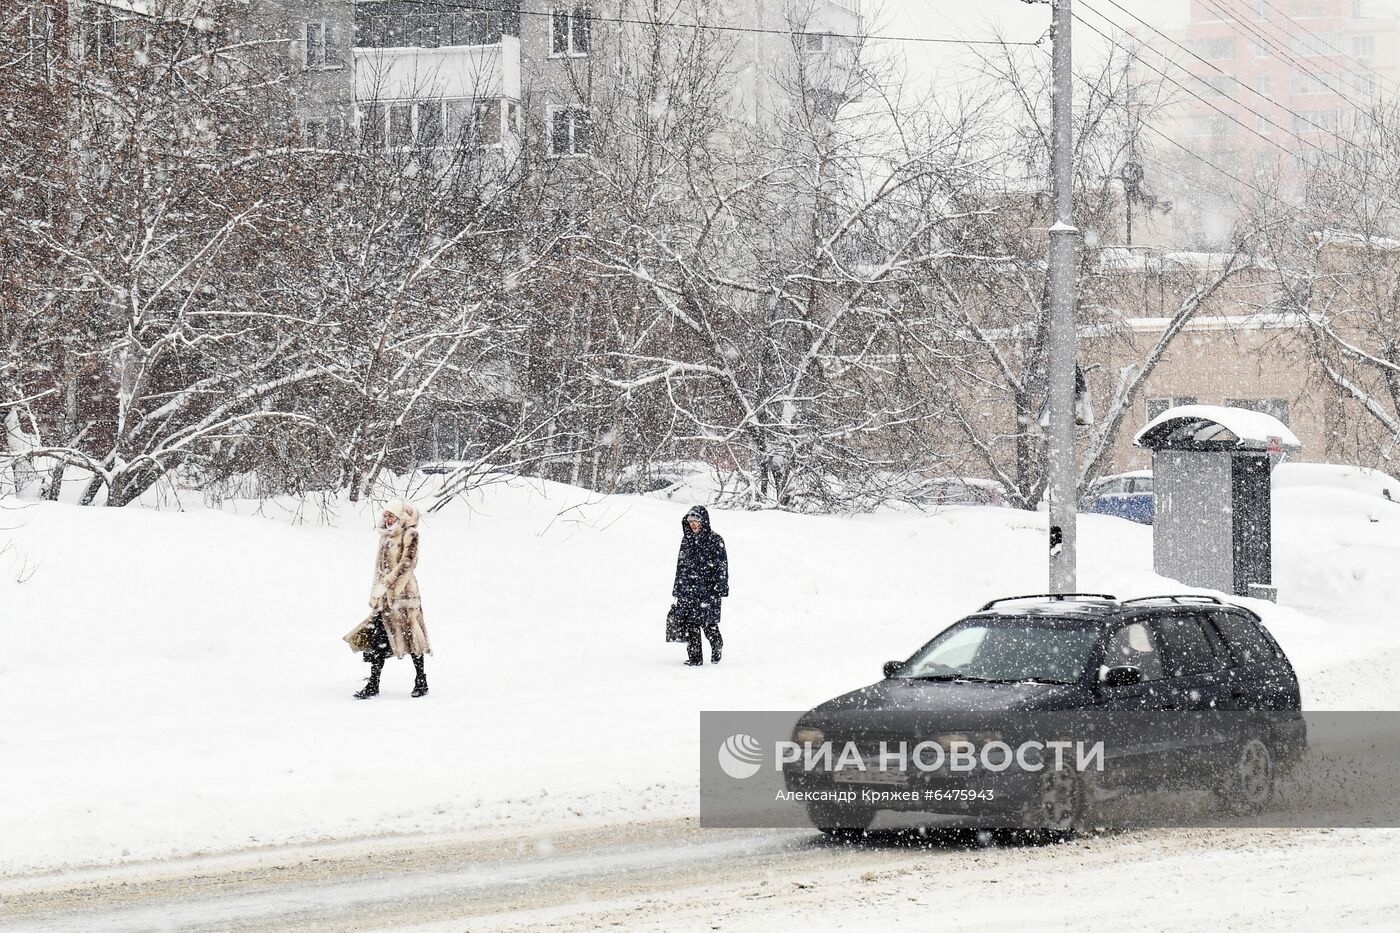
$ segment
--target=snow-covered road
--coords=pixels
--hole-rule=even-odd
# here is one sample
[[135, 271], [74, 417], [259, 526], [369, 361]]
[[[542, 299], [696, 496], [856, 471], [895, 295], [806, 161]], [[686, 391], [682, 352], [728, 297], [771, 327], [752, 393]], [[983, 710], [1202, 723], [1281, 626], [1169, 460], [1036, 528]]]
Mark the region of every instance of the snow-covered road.
[[465, 838], [380, 839], [135, 866], [93, 875], [0, 882], [0, 929], [55, 933], [242, 930], [329, 931], [406, 930], [422, 933], [573, 931], [613, 929], [660, 931], [714, 930], [765, 933], [790, 926], [826, 930], [924, 929], [945, 924], [960, 930], [1082, 930], [1087, 919], [1113, 917], [1115, 930], [1198, 930], [1205, 919], [1216, 929], [1277, 930], [1283, 916], [1294, 929], [1400, 929], [1393, 890], [1400, 881], [1400, 830], [1268, 831], [1176, 830], [1090, 837], [1053, 846], [1016, 845], [966, 834], [877, 833], [858, 844], [833, 843], [812, 832], [698, 830], [690, 821], [667, 821], [543, 835]]

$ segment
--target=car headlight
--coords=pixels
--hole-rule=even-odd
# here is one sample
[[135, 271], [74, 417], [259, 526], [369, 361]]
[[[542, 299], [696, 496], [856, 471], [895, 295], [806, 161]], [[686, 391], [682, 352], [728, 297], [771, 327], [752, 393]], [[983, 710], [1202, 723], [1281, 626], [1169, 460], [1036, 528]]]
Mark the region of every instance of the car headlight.
[[796, 744], [818, 746], [824, 743], [825, 737], [822, 730], [812, 727], [798, 727], [793, 734], [793, 740]]

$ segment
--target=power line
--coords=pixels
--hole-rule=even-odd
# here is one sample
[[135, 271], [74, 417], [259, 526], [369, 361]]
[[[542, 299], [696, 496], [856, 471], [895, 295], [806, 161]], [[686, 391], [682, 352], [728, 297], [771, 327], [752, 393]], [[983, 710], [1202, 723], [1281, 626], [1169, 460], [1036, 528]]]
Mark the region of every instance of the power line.
[[[1151, 132], [1196, 161], [1242, 186], [1251, 189], [1263, 197], [1271, 200], [1287, 208], [1292, 206], [1276, 195], [1257, 186], [1211, 161], [1145, 121], [1140, 120], [1137, 125]], [[1092, 93], [1097, 92], [1098, 88], [1084, 75], [1076, 75], [1081, 84]], [[1091, 25], [1080, 20], [1083, 24], [1108, 40], [1115, 47], [1122, 50], [1121, 44], [1106, 36]], [[1027, 3], [1048, 3], [1050, 0], [1022, 0]]]
[[[808, 34], [802, 31], [768, 28], [731, 26], [708, 23], [694, 23], [636, 19], [619, 16], [603, 16], [573, 11], [569, 14], [572, 18], [594, 23], [646, 26], [656, 28], [687, 29], [729, 33], [771, 35], [790, 37]], [[969, 39], [853, 33], [841, 33], [821, 30], [810, 34], [859, 41], [875, 41], [972, 46], [1040, 47], [1045, 36], [1032, 41], [1006, 41], [991, 39]], [[445, 0], [441, 3], [430, 0], [400, 0], [422, 7], [430, 7], [437, 10], [465, 10], [504, 14], [553, 18], [557, 11], [514, 9], [470, 3], [465, 0]], [[361, 0], [361, 2], [376, 2], [376, 0]]]
[[1284, 33], [1284, 41], [1281, 45], [1276, 37], [1263, 33], [1253, 25], [1247, 22], [1232, 11], [1224, 9], [1211, 0], [1202, 0], [1203, 4], [1215, 11], [1236, 35], [1244, 37], [1244, 33], [1230, 23], [1230, 19], [1246, 28], [1256, 37], [1256, 42], [1268, 45], [1277, 50], [1280, 56], [1301, 72], [1314, 79], [1325, 88], [1340, 97], [1348, 104], [1358, 111], [1363, 111], [1367, 109], [1349, 98], [1344, 92], [1329, 84], [1323, 74], [1295, 58], [1290, 53], [1287, 40], [1293, 38]]
[[[1379, 82], [1385, 83], [1386, 79], [1377, 71], [1363, 62], [1331, 44], [1319, 34], [1314, 32], [1291, 17], [1286, 13], [1282, 13], [1284, 20], [1312, 37], [1339, 56], [1355, 63], [1365, 72], [1375, 76]], [[1277, 10], [1268, 0], [1262, 0], [1264, 6], [1270, 10]], [[1400, 90], [1400, 84], [1391, 80], [1390, 84], [1393, 89]], [[1350, 69], [1346, 69], [1353, 74], [1361, 73]], [[1265, 13], [1265, 20], [1270, 19]]]
[[1293, 207], [1289, 203], [1278, 196], [1246, 180], [1202, 156], [1170, 135], [1160, 130], [1148, 123], [1142, 123], [1142, 127], [1199, 162], [1244, 187], [1252, 190], [1263, 197], [1273, 201], [1287, 208]]
[[[1288, 148], [1266, 135], [1252, 128], [1232, 114], [1186, 87], [1159, 69], [1142, 59], [1137, 60], [1163, 78], [1221, 114], [1247, 131], [1287, 155], [1294, 155]], [[1117, 49], [1127, 51], [1119, 42], [1076, 14], [1074, 18], [1087, 28], [1099, 35]], [[1338, 176], [1336, 182], [1363, 197], [1371, 197], [1372, 193], [1357, 185]], [[1227, 99], [1272, 125], [1283, 127], [1234, 98], [1225, 95]], [[1315, 149], [1324, 156], [1332, 155], [1321, 147], [1290, 131], [1286, 131], [1301, 142]], [[1109, 17], [1094, 11], [1114, 28], [1123, 28]], [[1382, 195], [1382, 200], [1392, 206], [1400, 207], [1393, 199]], [[1364, 179], [1371, 182], [1375, 178], [1370, 172], [1363, 170]]]
[[[1315, 122], [1302, 114], [1281, 105], [1264, 93], [1240, 80], [1235, 76], [1180, 43], [1120, 5], [1116, 0], [1106, 0], [1110, 4], [1135, 20], [1169, 43], [1225, 77], [1230, 78], [1239, 86], [1272, 105], [1278, 107], [1298, 119], [1309, 124], [1318, 130], [1328, 133], [1344, 144], [1351, 144], [1348, 140], [1333, 130]], [[1113, 21], [1087, 3], [1081, 0], [1081, 4], [1107, 21]], [[1184, 68], [1180, 69], [1203, 83], [1209, 82]], [[1162, 59], [1169, 61], [1163, 54]]]
[[[1290, 151], [1280, 143], [1252, 127], [1215, 103], [1203, 97], [1165, 72], [1140, 57], [1139, 60], [1143, 65], [1178, 88], [1222, 115], [1250, 133], [1286, 154], [1293, 155]], [[1321, 147], [1279, 124], [1235, 98], [1228, 95], [1221, 95], [1262, 120], [1292, 136], [1302, 143], [1326, 154]], [[1075, 19], [1120, 50], [1127, 51], [1119, 42], [1076, 14]], [[1090, 8], [1097, 15], [1115, 28], [1122, 29], [1122, 26], [1106, 15]]]
[[[1271, 200], [1287, 208], [1292, 207], [1289, 203], [1278, 196], [1246, 180], [1213, 162], [1146, 121], [1138, 121], [1138, 126], [1149, 131], [1172, 146], [1180, 150], [1193, 159], [1242, 186], [1251, 189], [1263, 197]], [[1096, 86], [1087, 78], [1081, 75], [1077, 76], [1086, 89], [1092, 92], [1096, 91]]]

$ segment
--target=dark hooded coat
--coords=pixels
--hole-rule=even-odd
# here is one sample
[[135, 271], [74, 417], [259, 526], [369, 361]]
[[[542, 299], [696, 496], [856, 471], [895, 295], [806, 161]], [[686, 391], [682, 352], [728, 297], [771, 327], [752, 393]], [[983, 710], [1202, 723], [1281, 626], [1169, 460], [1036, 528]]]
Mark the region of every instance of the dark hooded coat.
[[[696, 506], [682, 519], [683, 535], [678, 556], [673, 595], [676, 601], [677, 622], [684, 624], [719, 624], [721, 615], [721, 598], [729, 596], [728, 565], [726, 548], [722, 537], [712, 531], [708, 511], [702, 506]], [[691, 532], [688, 521], [692, 516], [699, 519], [702, 528], [698, 534]]]

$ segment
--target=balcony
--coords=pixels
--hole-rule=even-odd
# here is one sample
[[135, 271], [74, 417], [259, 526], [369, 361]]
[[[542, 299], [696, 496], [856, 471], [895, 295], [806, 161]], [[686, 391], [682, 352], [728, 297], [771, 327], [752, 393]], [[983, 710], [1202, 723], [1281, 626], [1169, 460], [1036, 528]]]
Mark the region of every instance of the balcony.
[[492, 99], [519, 100], [521, 89], [521, 63], [519, 38], [503, 34], [495, 45], [420, 47], [411, 46], [355, 48], [355, 92], [357, 100]]

